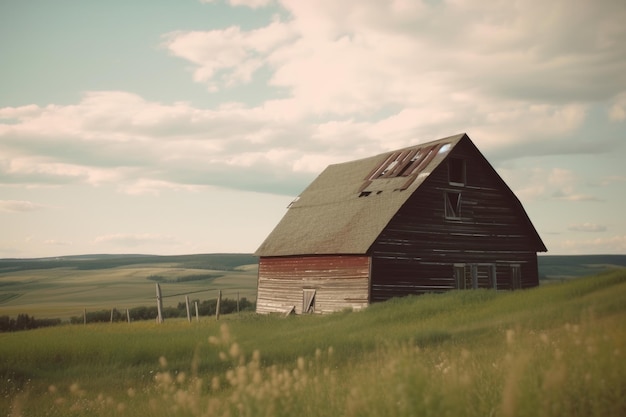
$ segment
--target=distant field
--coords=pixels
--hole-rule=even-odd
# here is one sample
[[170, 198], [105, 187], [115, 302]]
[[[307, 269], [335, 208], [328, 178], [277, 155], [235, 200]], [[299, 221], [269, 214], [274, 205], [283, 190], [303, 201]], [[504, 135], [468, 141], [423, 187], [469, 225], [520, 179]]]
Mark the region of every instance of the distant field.
[[[160, 283], [164, 297], [164, 307], [173, 306], [184, 301], [186, 293], [192, 299], [206, 300], [215, 299], [220, 288], [224, 298], [245, 297], [249, 300], [256, 300], [258, 259], [250, 254], [201, 254], [176, 256], [126, 255], [91, 255], [36, 259], [0, 259], [0, 315], [14, 316], [23, 313], [40, 318], [55, 318], [68, 319], [73, 316], [81, 316], [84, 308], [90, 311], [130, 308], [155, 305], [155, 283]], [[539, 273], [543, 283], [556, 282], [597, 273], [606, 269], [626, 267], [626, 255], [591, 255], [587, 256], [539, 256]]]
[[154, 305], [156, 296], [156, 281], [160, 281], [165, 306], [175, 306], [189, 295], [190, 299], [208, 300], [216, 298], [218, 290], [222, 290], [222, 297], [234, 299], [239, 295], [253, 301], [256, 297], [257, 262], [254, 256], [243, 254], [213, 254], [164, 257], [150, 256], [106, 256], [98, 255], [36, 260], [0, 260], [0, 315], [14, 316], [23, 313], [40, 318], [66, 318], [83, 315], [83, 309], [90, 311], [116, 308], [121, 309]]
[[541, 280], [549, 281], [580, 277], [590, 275], [594, 275], [608, 269], [626, 268], [626, 255], [578, 255], [574, 256], [542, 255], [538, 257], [539, 275]]

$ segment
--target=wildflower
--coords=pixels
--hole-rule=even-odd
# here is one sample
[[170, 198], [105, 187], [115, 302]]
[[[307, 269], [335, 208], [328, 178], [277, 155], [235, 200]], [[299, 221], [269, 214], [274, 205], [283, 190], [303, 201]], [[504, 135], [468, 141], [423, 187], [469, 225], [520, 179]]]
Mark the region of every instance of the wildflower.
[[229, 351], [230, 356], [233, 358], [237, 358], [239, 357], [241, 353], [239, 345], [237, 343], [233, 343], [230, 348]]
[[515, 335], [515, 331], [511, 329], [508, 329], [506, 332], [506, 341], [509, 346], [513, 344]]

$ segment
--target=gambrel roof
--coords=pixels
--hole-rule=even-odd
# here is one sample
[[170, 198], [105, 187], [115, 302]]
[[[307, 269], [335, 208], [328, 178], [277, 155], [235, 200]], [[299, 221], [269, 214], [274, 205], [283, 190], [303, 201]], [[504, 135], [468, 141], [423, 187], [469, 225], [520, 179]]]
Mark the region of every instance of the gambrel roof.
[[[302, 193], [290, 206], [280, 222], [256, 251], [256, 256], [278, 256], [336, 254], [365, 254], [400, 208], [462, 140], [471, 141], [465, 133], [358, 160], [328, 166]], [[518, 200], [514, 198], [539, 242], [538, 249], [545, 248]]]

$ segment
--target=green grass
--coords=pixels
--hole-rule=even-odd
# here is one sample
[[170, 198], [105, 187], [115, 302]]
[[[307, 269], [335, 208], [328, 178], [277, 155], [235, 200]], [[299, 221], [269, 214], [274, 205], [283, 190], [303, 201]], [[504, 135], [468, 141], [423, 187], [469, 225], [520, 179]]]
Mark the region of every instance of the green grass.
[[389, 416], [622, 416], [626, 408], [626, 271], [622, 270], [518, 292], [463, 291], [390, 300], [359, 312], [343, 312], [326, 316], [283, 317], [248, 314], [225, 316], [223, 320], [205, 319], [198, 323], [172, 320], [160, 325], [151, 322], [66, 326], [0, 335], [0, 415], [101, 415], [206, 416], [246, 415], [253, 416]]

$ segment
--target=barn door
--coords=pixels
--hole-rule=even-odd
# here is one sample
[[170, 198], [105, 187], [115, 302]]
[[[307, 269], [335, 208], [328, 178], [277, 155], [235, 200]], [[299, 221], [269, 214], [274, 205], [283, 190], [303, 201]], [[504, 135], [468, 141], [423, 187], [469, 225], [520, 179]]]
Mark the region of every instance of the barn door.
[[303, 299], [302, 314], [310, 313], [314, 313], [315, 307], [315, 298], [316, 290], [314, 289], [303, 289]]

